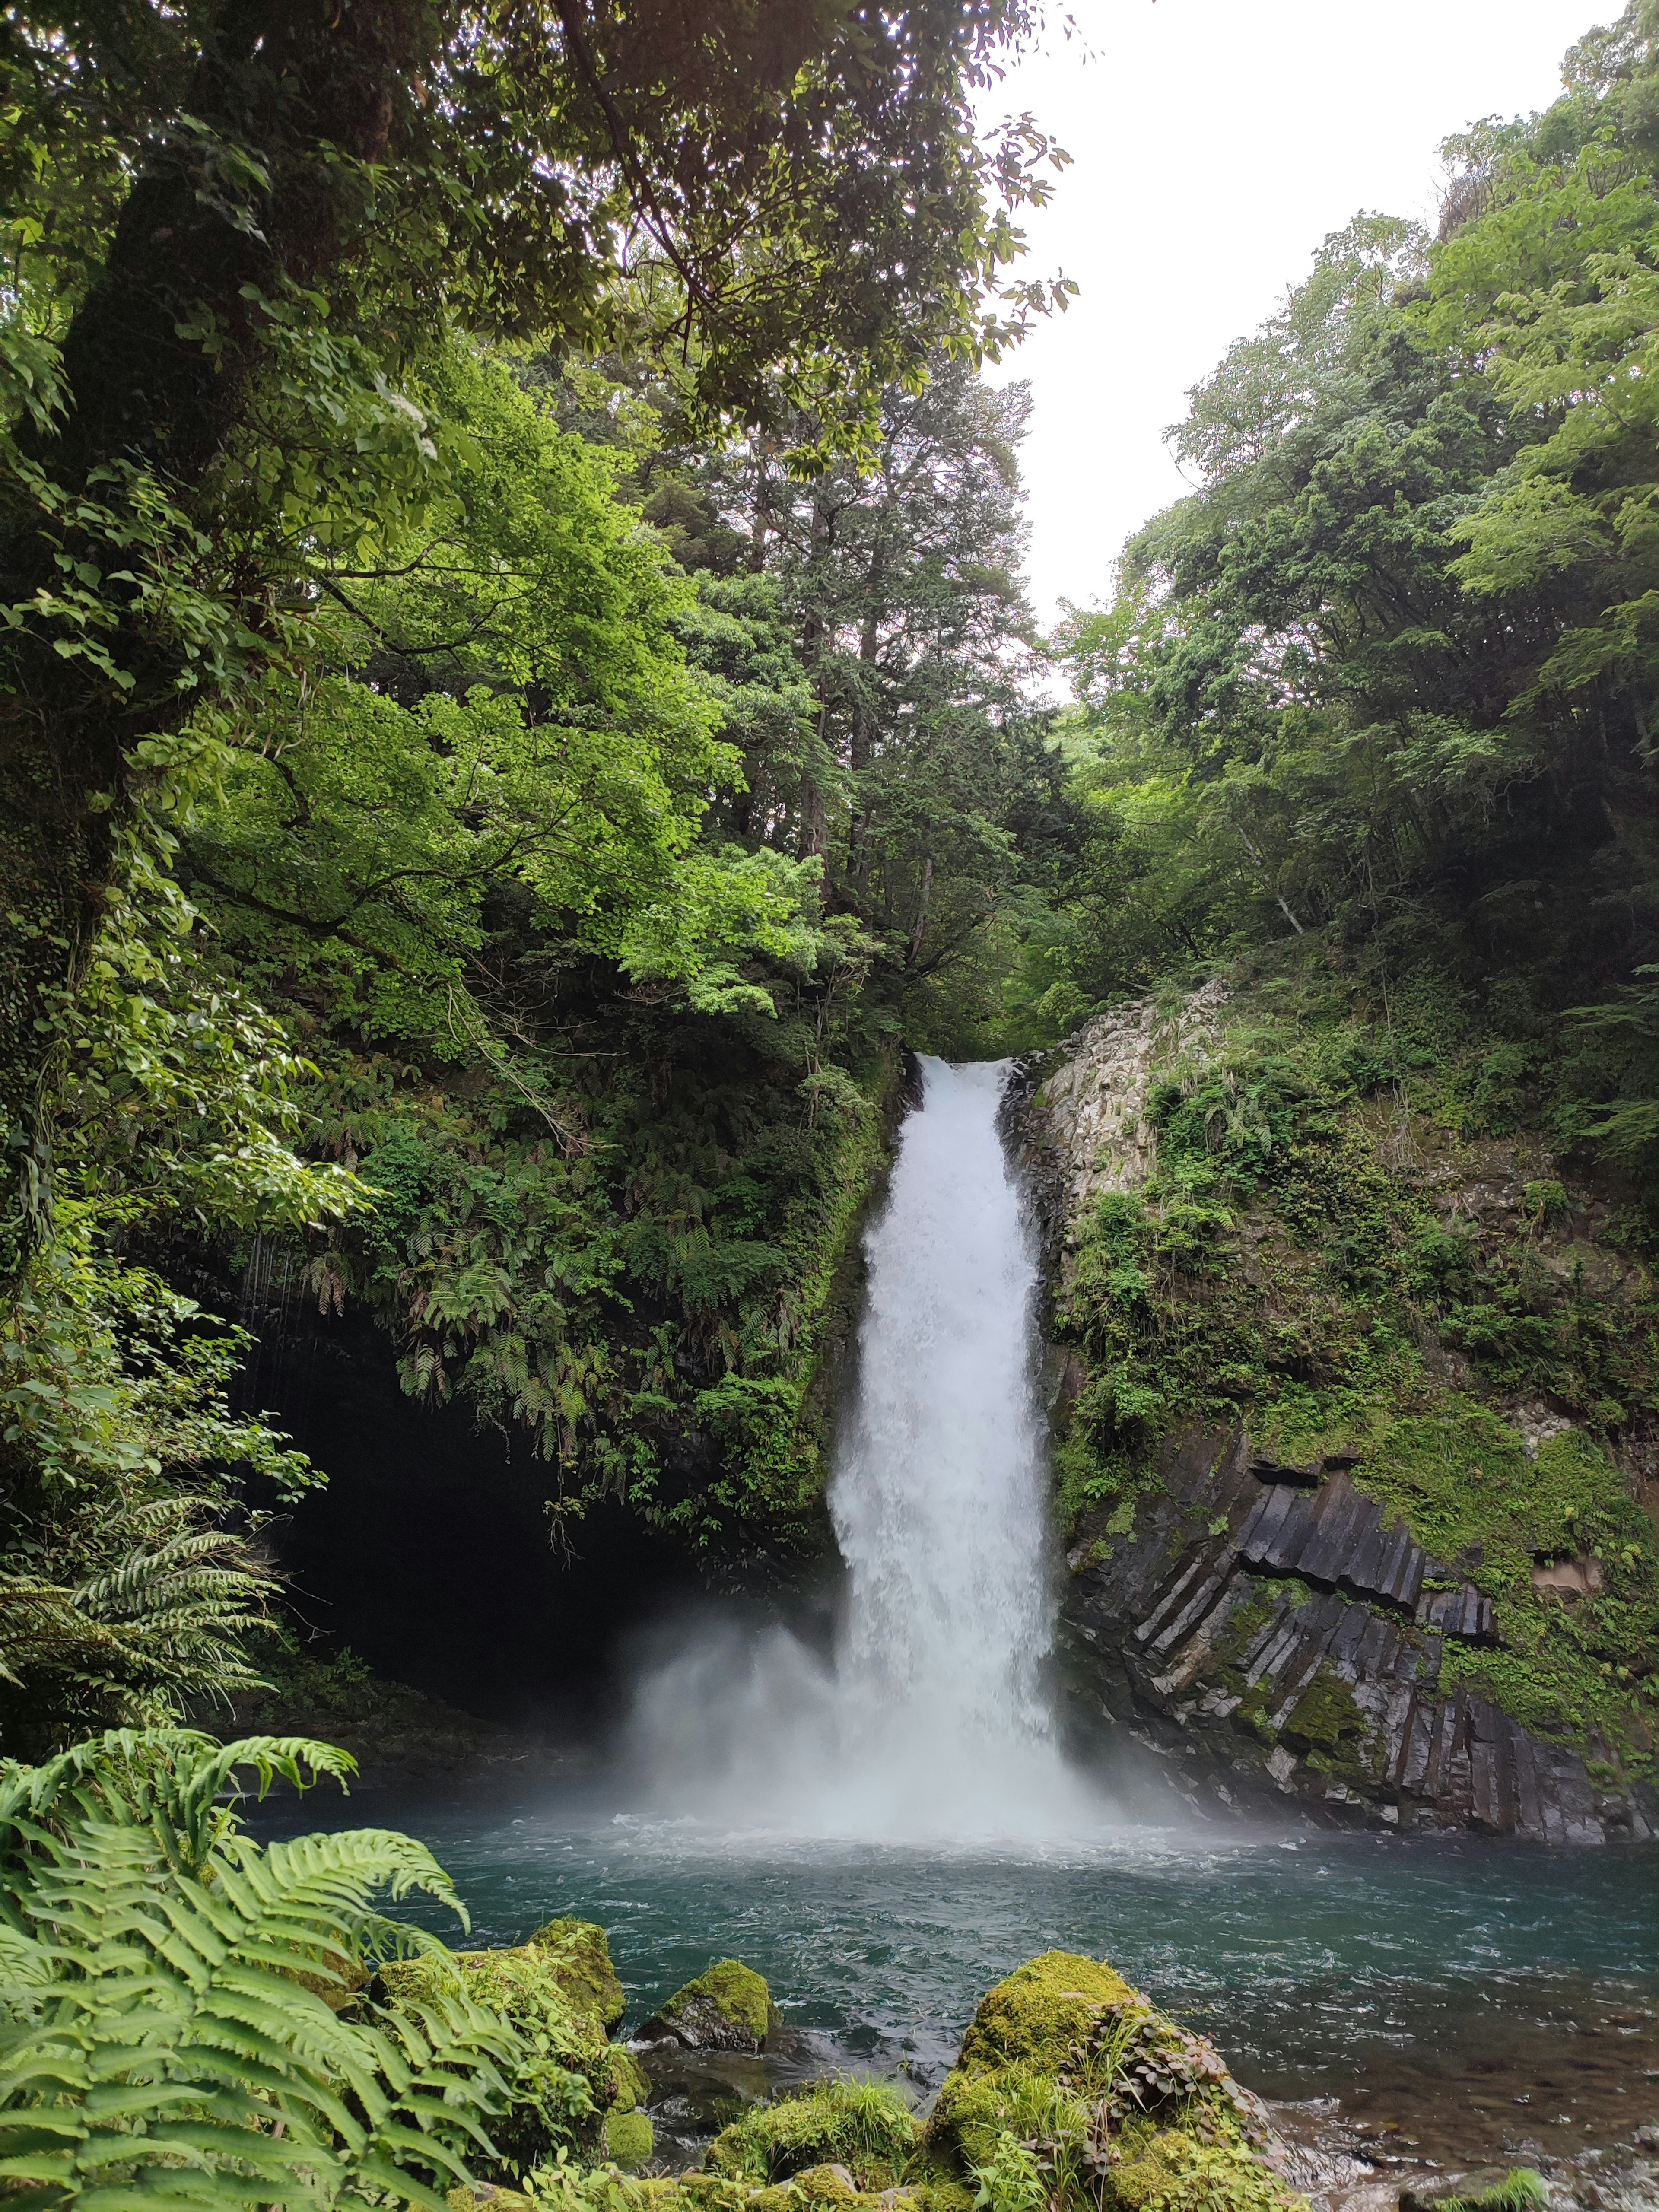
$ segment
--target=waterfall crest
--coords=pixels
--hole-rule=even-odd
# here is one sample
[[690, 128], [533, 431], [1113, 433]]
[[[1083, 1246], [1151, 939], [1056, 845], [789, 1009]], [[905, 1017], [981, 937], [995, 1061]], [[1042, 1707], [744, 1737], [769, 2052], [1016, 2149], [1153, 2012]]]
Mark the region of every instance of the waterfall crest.
[[829, 1502], [847, 1573], [846, 1601], [830, 1666], [782, 1629], [748, 1638], [730, 1632], [702, 1636], [645, 1684], [635, 1711], [634, 1747], [647, 1771], [689, 1809], [807, 1833], [914, 1838], [1032, 1836], [1093, 1825], [1101, 1810], [1060, 1760], [1044, 1685], [1054, 1609], [1047, 1553], [1046, 1489], [1034, 1374], [1036, 1253], [996, 1127], [1008, 1064], [925, 1060], [922, 1104], [902, 1126], [888, 1200], [866, 1236], [869, 1290], [860, 1328], [857, 1391], [836, 1452]]

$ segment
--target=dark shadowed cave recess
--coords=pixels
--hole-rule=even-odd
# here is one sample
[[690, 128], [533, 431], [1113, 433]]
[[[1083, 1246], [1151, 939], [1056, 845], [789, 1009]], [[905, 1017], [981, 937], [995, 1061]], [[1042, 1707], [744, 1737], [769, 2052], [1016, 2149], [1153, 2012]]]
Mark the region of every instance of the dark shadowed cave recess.
[[621, 1648], [650, 1622], [689, 1601], [701, 1586], [689, 1560], [619, 1507], [599, 1509], [568, 1528], [569, 1546], [559, 1544], [544, 1504], [557, 1472], [532, 1455], [527, 1438], [478, 1426], [469, 1405], [422, 1406], [403, 1393], [390, 1340], [368, 1316], [295, 1317], [263, 1331], [239, 1395], [244, 1407], [267, 1410], [330, 1480], [287, 1512], [273, 1529], [276, 1553], [300, 1632], [313, 1632], [326, 1651], [347, 1646], [378, 1673], [488, 1719], [586, 1737], [614, 1718], [622, 1692]]

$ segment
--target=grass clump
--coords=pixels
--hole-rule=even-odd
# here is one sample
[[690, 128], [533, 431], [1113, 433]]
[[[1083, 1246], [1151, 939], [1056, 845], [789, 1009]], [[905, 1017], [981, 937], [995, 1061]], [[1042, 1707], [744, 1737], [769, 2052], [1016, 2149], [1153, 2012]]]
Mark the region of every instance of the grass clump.
[[916, 2150], [920, 2133], [908, 2106], [891, 2086], [874, 2081], [827, 2081], [750, 2110], [719, 2136], [707, 2154], [706, 2167], [710, 2173], [772, 2185], [797, 2177], [817, 2166], [837, 2165], [846, 2167], [859, 2188], [881, 2190], [896, 2185]]
[[1514, 2168], [1495, 2186], [1467, 2198], [1449, 2199], [1445, 2212], [1544, 2212], [1549, 2201], [1547, 2186], [1534, 2168]]

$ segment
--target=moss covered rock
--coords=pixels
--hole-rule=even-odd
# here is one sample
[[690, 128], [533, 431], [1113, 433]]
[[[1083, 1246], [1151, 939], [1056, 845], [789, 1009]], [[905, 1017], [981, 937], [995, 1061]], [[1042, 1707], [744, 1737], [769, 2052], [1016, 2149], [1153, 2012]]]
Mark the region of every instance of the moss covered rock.
[[604, 2146], [606, 2157], [625, 2170], [637, 2168], [650, 2160], [654, 2151], [654, 2130], [648, 2115], [641, 2110], [624, 2111], [614, 2109], [606, 2115], [604, 2131]]
[[595, 2011], [572, 2002], [559, 1959], [535, 1943], [499, 1949], [436, 1954], [386, 1965], [369, 1992], [374, 2001], [395, 2009], [416, 2007], [458, 1985], [471, 2000], [507, 2021], [520, 2037], [520, 2057], [507, 2112], [491, 2123], [490, 2133], [499, 2155], [495, 2166], [478, 2169], [486, 2181], [511, 2183], [564, 2148], [581, 2157], [599, 2154], [609, 2113], [630, 2113], [649, 2091], [645, 2075], [626, 2049], [608, 2042]]
[[536, 2212], [535, 2202], [528, 2194], [502, 2188], [486, 2182], [474, 2185], [463, 2185], [449, 2191], [447, 2201], [451, 2212]]
[[816, 2171], [846, 2172], [848, 2189], [884, 2191], [897, 2183], [916, 2151], [921, 2133], [904, 2100], [887, 2084], [830, 2081], [750, 2110], [718, 2136], [705, 2157], [708, 2172], [773, 2185]]
[[764, 2190], [752, 2200], [755, 2212], [856, 2212], [864, 2201], [849, 2171], [841, 2163], [826, 2163], [805, 2168], [787, 2183]]
[[1281, 2208], [1306, 2203], [1288, 2191], [1271, 2166], [1241, 2142], [1201, 2142], [1182, 2129], [1146, 2129], [1144, 2123], [1131, 2132], [1140, 2136], [1108, 2178], [1108, 2199], [1121, 2212], [1281, 2212]]
[[1049, 1951], [1019, 1968], [984, 1997], [934, 2108], [917, 2172], [940, 2181], [952, 2173], [978, 2182], [995, 2212], [1042, 2199], [1101, 2203], [1107, 2212], [1290, 2212], [1304, 2203], [1286, 2188], [1267, 2154], [1273, 2144], [1261, 2103], [1235, 2081], [1212, 2045], [1173, 2023], [1108, 1966], [1079, 1954]]
[[526, 1940], [546, 1957], [557, 1981], [576, 2010], [591, 2015], [608, 2037], [620, 2024], [625, 2008], [624, 1992], [610, 1954], [605, 1930], [594, 1924], [564, 1917], [547, 1922]]
[[640, 2041], [672, 2041], [689, 2050], [758, 2052], [781, 2021], [764, 1978], [737, 1960], [726, 1960], [712, 1964], [705, 1972], [678, 1990], [639, 2031]]

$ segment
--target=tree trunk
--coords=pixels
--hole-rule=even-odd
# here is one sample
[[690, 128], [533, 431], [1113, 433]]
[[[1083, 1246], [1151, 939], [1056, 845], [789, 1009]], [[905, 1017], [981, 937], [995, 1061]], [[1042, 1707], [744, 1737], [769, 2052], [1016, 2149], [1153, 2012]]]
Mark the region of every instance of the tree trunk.
[[[341, 252], [340, 190], [350, 187], [350, 163], [386, 157], [398, 83], [416, 67], [428, 16], [419, 0], [225, 0], [179, 123], [138, 176], [118, 223], [101, 276], [74, 317], [63, 351], [67, 409], [51, 430], [20, 435], [24, 455], [70, 502], [83, 496], [118, 514], [131, 477], [154, 481], [212, 539], [213, 514], [202, 496], [245, 416], [269, 328], [259, 296], [317, 281]], [[0, 605], [21, 606], [64, 586], [66, 554], [120, 619], [103, 639], [122, 680], [55, 649], [67, 634], [48, 614], [9, 634], [0, 710], [0, 910], [7, 916], [0, 967], [0, 1112], [6, 1150], [0, 1174], [0, 1273], [14, 1270], [50, 1224], [52, 1048], [46, 1017], [79, 979], [100, 919], [132, 797], [131, 757], [139, 739], [177, 726], [198, 701], [181, 645], [138, 619], [128, 593], [103, 580], [130, 563], [119, 538], [93, 519], [58, 529], [21, 499], [0, 520]], [[239, 202], [222, 157], [227, 147], [258, 162], [264, 180]], [[252, 600], [259, 579], [240, 585]]]
[[[854, 704], [849, 738], [849, 765], [855, 779], [869, 766], [880, 721], [872, 696], [882, 619], [884, 614], [885, 539], [878, 535], [865, 584], [865, 608], [860, 635], [857, 694]], [[862, 908], [869, 864], [869, 813], [861, 787], [854, 781], [853, 811], [848, 831], [848, 880], [854, 903]]]
[[930, 854], [924, 862], [917, 911], [910, 939], [907, 964], [914, 969], [919, 959], [928, 923], [933, 873], [933, 860]]

